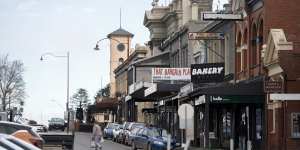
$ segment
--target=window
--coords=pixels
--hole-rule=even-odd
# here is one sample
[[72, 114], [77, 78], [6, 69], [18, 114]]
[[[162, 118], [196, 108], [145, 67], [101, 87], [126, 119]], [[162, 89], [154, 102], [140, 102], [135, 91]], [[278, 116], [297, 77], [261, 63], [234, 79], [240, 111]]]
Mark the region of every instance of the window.
[[222, 120], [222, 126], [223, 136], [228, 139], [230, 138], [231, 132], [231, 117], [232, 119], [231, 114], [230, 112], [226, 112], [226, 109], [224, 113], [223, 111]]
[[124, 61], [124, 59], [123, 58], [119, 58], [119, 65], [121, 65]]
[[104, 120], [109, 120], [109, 114], [104, 114]]
[[300, 113], [291, 113], [291, 136], [295, 138], [300, 138]]
[[262, 138], [262, 109], [258, 108], [257, 110], [256, 108], [256, 139], [261, 140]]

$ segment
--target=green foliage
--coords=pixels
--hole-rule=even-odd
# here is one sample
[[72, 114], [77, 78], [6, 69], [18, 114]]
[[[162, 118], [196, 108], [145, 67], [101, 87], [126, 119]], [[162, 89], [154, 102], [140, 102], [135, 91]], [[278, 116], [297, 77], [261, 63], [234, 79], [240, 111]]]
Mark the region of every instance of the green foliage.
[[97, 92], [95, 97], [94, 97], [96, 101], [97, 98], [104, 97], [109, 97], [110, 95], [110, 84], [108, 84], [103, 88], [101, 89]]

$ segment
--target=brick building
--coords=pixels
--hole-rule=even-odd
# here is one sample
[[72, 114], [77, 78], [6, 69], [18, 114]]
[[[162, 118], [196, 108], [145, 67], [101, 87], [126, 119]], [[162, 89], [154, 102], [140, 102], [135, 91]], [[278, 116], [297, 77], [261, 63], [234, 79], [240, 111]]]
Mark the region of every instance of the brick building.
[[[300, 1], [270, 0], [233, 0], [233, 13], [242, 13], [244, 17], [244, 20], [236, 23], [236, 81], [248, 80], [260, 76], [265, 76], [265, 81], [278, 81], [282, 83], [283, 87], [280, 93], [299, 93], [300, 89], [299, 79], [300, 71], [299, 63], [300, 59], [299, 55], [300, 27], [300, 20], [299, 7]], [[270, 94], [266, 94], [265, 108], [266, 107], [264, 124], [265, 135], [263, 135], [265, 138], [265, 145], [262, 149], [282, 150], [283, 149], [299, 149], [300, 143], [299, 137], [300, 129], [299, 117], [300, 105], [300, 101], [276, 100], [270, 99]], [[263, 50], [265, 44], [266, 51]]]

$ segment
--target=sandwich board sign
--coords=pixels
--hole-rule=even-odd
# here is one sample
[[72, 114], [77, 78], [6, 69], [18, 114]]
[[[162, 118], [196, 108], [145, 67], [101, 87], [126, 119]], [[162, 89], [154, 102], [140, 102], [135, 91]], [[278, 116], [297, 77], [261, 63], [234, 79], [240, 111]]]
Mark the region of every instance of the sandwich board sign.
[[188, 104], [181, 104], [178, 109], [179, 121], [179, 125], [180, 129], [185, 129], [186, 131], [186, 138], [192, 140], [194, 139], [194, 109], [192, 105]]
[[193, 128], [193, 124], [194, 110], [193, 106], [189, 104], [184, 104], [180, 105], [178, 109], [178, 113], [180, 120], [180, 129], [182, 129]]

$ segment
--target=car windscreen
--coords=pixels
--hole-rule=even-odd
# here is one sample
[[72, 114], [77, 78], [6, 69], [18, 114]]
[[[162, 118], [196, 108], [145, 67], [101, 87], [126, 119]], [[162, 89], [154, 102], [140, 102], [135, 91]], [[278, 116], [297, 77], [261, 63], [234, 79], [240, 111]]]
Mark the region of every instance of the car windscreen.
[[152, 128], [148, 130], [149, 135], [153, 137], [156, 137], [161, 136], [159, 129], [155, 128]]
[[64, 119], [58, 118], [53, 118], [52, 117], [51, 122], [63, 122], [64, 124]]

